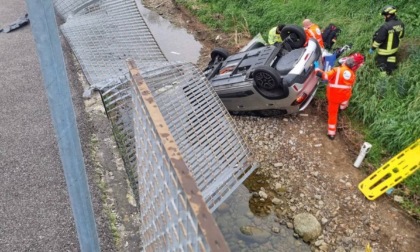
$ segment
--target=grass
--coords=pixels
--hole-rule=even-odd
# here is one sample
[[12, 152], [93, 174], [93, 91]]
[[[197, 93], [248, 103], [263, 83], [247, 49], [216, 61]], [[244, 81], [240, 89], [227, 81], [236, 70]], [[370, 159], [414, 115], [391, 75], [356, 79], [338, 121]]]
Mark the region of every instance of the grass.
[[117, 226], [118, 225], [118, 221], [116, 213], [112, 210], [112, 206], [108, 202], [107, 190], [107, 186], [106, 182], [103, 177], [103, 172], [102, 167], [100, 163], [97, 159], [97, 154], [99, 141], [96, 135], [92, 135], [90, 143], [92, 160], [94, 164], [95, 168], [96, 178], [96, 183], [101, 193], [101, 199], [103, 203], [103, 210], [109, 219], [110, 229], [116, 246], [120, 248], [121, 242], [121, 238], [120, 233]]
[[[384, 20], [380, 13], [382, 7], [387, 4], [383, 1], [373, 0], [274, 0], [175, 0], [187, 7], [204, 23], [213, 28], [228, 32], [241, 32], [252, 36], [260, 33], [266, 36], [270, 28], [280, 23], [295, 24], [301, 25], [303, 18], [309, 18], [321, 27], [325, 27], [330, 23], [334, 23], [343, 30], [335, 46], [339, 47], [350, 43], [354, 44], [351, 52], [360, 52], [366, 55], [366, 63], [357, 73], [357, 82], [349, 109], [348, 116], [361, 125], [366, 139], [373, 144], [370, 161], [377, 167], [404, 149], [420, 137], [420, 74], [418, 70], [420, 66], [420, 6], [417, 0], [395, 0], [391, 3], [398, 8], [398, 16], [405, 24], [405, 37], [402, 41], [398, 55], [399, 67], [392, 76], [386, 77], [381, 76], [374, 62], [373, 56], [367, 54], [371, 44], [372, 35], [380, 26]], [[416, 217], [420, 218], [420, 172], [418, 171], [408, 178], [395, 191], [410, 200], [402, 205]]]

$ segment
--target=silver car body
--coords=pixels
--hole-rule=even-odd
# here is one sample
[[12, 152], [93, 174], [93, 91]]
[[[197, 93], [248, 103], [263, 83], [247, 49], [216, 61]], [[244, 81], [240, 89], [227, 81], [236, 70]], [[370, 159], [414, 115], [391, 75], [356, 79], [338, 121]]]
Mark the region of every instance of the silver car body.
[[[318, 87], [319, 80], [315, 73], [313, 65], [314, 61], [322, 62], [322, 55], [321, 50], [315, 39], [310, 39], [307, 46], [292, 50], [283, 55], [279, 55], [275, 45], [267, 45], [253, 49], [256, 42], [261, 43], [262, 37], [256, 37], [238, 53], [230, 56], [224, 61], [219, 72], [210, 79], [210, 81], [215, 90], [228, 110], [233, 112], [248, 111], [269, 111], [276, 110], [286, 114], [294, 114], [305, 109], [309, 104], [313, 98]], [[252, 72], [256, 65], [268, 65], [275, 69], [280, 73], [284, 87], [288, 92], [287, 97], [279, 97], [269, 94], [270, 91], [263, 91], [257, 87], [252, 76]], [[223, 69], [239, 67], [234, 71], [222, 71]], [[244, 66], [242, 71], [240, 66]]]

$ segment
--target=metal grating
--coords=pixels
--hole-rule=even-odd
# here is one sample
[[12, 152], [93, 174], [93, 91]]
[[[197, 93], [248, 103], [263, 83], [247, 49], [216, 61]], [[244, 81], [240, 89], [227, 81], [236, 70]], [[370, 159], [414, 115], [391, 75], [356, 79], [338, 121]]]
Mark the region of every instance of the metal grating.
[[61, 16], [66, 19], [74, 13], [75, 13], [86, 5], [92, 5], [95, 3], [100, 2], [100, 0], [53, 0], [54, 7], [57, 13]]
[[127, 70], [125, 60], [131, 58], [142, 63], [144, 67], [157, 62], [167, 62], [166, 58], [160, 49], [139, 12], [135, 1], [104, 0], [98, 2], [102, 4], [99, 6], [94, 2], [95, 8], [88, 6], [72, 16], [60, 27], [72, 48], [88, 80], [91, 85], [96, 85], [108, 80], [109, 78], [120, 77], [127, 74]]
[[132, 76], [133, 91], [134, 115], [133, 119], [136, 143], [136, 150], [138, 161], [138, 174], [142, 174], [139, 178], [140, 197], [141, 227], [142, 241], [146, 251], [229, 251], [228, 247], [209, 210], [206, 206], [203, 198], [191, 172], [181, 156], [181, 151], [178, 147], [175, 140], [171, 134], [168, 126], [151, 91], [140, 75], [132, 60], [129, 64]]
[[142, 73], [171, 132], [181, 151], [182, 155], [198, 185], [210, 210], [214, 211], [223, 200], [252, 173], [257, 165], [249, 163], [248, 151], [237, 131], [231, 117], [202, 73], [193, 65], [189, 63], [176, 63], [170, 66], [164, 66]]
[[138, 198], [139, 194], [138, 189], [138, 178], [136, 170], [136, 166], [137, 162], [135, 154], [135, 142], [133, 129], [132, 106], [130, 86], [128, 79], [123, 79], [115, 80], [114, 85], [111, 85], [100, 93], [109, 119], [112, 124], [112, 128], [114, 136], [118, 145], [119, 150], [123, 158], [125, 169], [136, 200], [139, 204]]
[[[143, 244], [146, 251], [167, 250], [207, 250], [212, 247], [212, 241], [206, 243], [203, 239], [209, 239], [209, 234], [203, 231], [200, 225], [200, 215], [194, 210], [207, 209], [210, 213], [216, 209], [255, 169], [257, 165], [249, 161], [249, 152], [235, 129], [232, 119], [200, 70], [190, 63], [168, 62], [157, 44], [140, 14], [135, 0], [107, 0], [85, 1], [54, 0], [57, 10], [66, 20], [61, 29], [77, 58], [91, 86], [100, 90], [108, 117], [112, 123], [114, 134], [121, 150], [129, 177], [136, 194], [141, 210]], [[151, 112], [140, 98], [142, 94], [131, 84], [126, 58], [136, 61], [156, 105], [152, 109], [157, 110], [162, 117], [178, 150], [176, 155], [181, 156], [187, 170], [193, 179], [190, 184], [195, 184], [203, 204], [192, 205], [190, 191], [185, 191], [186, 185], [175, 176], [173, 159], [170, 155], [172, 149], [164, 149], [165, 142], [158, 133], [159, 127], [151, 122]]]

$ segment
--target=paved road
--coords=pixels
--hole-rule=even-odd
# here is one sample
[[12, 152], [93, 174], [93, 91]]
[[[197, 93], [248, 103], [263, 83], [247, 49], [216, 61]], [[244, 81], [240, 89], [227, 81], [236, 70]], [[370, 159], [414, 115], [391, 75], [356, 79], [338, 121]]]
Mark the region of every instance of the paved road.
[[[42, 81], [40, 69], [30, 26], [27, 26], [10, 33], [0, 33], [0, 172], [0, 251], [77, 251], [79, 247], [63, 172], [61, 164], [45, 91]], [[27, 13], [24, 0], [0, 0], [0, 26], [3, 27]]]

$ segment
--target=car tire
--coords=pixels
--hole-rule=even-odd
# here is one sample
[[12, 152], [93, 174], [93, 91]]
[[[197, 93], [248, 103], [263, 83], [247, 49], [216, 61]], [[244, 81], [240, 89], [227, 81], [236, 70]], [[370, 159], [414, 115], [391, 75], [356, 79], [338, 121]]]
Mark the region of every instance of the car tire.
[[293, 50], [294, 49], [300, 48], [305, 44], [306, 40], [306, 35], [304, 30], [302, 27], [295, 25], [287, 25], [281, 30], [281, 34], [280, 34], [282, 39], [285, 43], [289, 43]]
[[280, 74], [273, 68], [272, 67], [263, 65], [264, 66], [260, 66], [256, 67], [253, 73], [253, 78], [256, 85], [259, 89], [268, 90], [268, 91], [273, 90], [282, 86], [282, 80]]
[[216, 61], [222, 61], [226, 59], [229, 55], [229, 53], [226, 49], [222, 48], [215, 48], [211, 53], [211, 59], [213, 62]]

